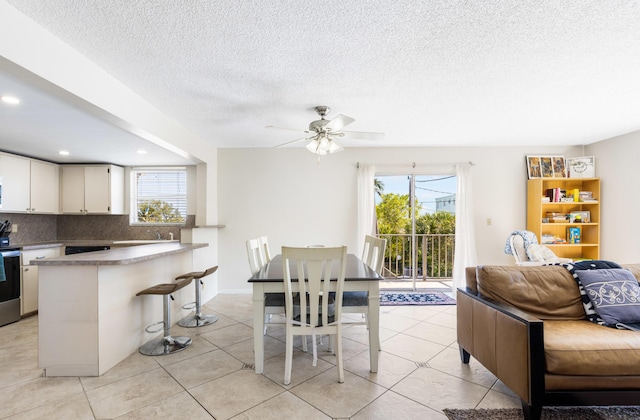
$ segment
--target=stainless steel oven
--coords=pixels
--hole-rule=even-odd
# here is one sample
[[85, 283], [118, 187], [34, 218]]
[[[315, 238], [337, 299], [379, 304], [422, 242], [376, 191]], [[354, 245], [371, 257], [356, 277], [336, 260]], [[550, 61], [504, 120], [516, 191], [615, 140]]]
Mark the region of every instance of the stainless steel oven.
[[0, 268], [3, 272], [0, 272], [0, 326], [2, 326], [20, 320], [20, 298], [21, 294], [20, 285], [20, 249], [0, 248], [0, 253], [2, 257], [2, 264], [0, 264]]

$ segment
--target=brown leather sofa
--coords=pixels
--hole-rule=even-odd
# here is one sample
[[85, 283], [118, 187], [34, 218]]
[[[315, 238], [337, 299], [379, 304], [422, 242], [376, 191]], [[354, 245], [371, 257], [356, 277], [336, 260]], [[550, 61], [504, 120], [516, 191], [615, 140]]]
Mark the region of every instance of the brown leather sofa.
[[[457, 338], [463, 363], [468, 363], [471, 355], [521, 398], [525, 419], [539, 419], [543, 406], [571, 405], [640, 405], [640, 332], [610, 328], [587, 321], [577, 284], [567, 269], [560, 266], [487, 266], [466, 268], [466, 290], [457, 289]], [[640, 265], [625, 265], [640, 280]]]

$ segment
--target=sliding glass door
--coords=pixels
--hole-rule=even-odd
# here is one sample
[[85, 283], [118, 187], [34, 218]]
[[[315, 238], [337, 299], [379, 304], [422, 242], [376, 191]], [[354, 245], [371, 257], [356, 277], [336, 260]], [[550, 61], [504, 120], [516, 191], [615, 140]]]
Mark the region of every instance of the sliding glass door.
[[414, 174], [398, 175], [376, 174], [375, 178], [376, 200], [376, 217], [377, 235], [387, 240], [387, 248], [383, 273], [386, 281], [381, 287], [390, 289], [451, 288], [455, 241], [456, 175], [428, 175]]

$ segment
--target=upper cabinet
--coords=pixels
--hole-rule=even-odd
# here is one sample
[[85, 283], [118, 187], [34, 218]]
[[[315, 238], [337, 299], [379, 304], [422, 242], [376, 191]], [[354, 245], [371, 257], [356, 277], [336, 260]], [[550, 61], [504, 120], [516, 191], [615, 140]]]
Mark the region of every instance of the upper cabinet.
[[59, 206], [59, 165], [18, 156], [0, 153], [0, 212], [42, 213], [57, 214]]
[[61, 185], [62, 213], [67, 214], [124, 214], [124, 168], [113, 165], [91, 165], [87, 166], [61, 165], [62, 180]]
[[31, 160], [30, 171], [31, 178], [30, 189], [30, 194], [31, 212], [36, 213], [47, 213], [54, 214], [59, 212], [59, 165], [50, 163]]

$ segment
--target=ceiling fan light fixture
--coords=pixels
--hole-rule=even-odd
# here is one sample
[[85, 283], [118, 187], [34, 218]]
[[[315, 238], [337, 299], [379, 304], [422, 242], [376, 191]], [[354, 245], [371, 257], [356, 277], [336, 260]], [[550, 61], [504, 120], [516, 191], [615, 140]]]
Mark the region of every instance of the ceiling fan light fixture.
[[335, 142], [334, 141], [330, 141], [330, 148], [328, 153], [330, 154], [339, 152], [345, 149], [342, 147]]
[[316, 136], [307, 144], [306, 148], [311, 152], [318, 155], [325, 155], [339, 152], [343, 150], [343, 148], [326, 135], [319, 134], [321, 135]]
[[318, 141], [315, 137], [307, 144], [306, 149], [309, 151], [315, 154], [322, 155], [326, 155], [327, 153], [325, 150], [321, 149], [319, 139]]

